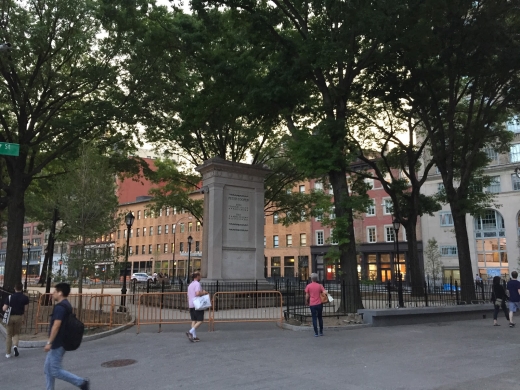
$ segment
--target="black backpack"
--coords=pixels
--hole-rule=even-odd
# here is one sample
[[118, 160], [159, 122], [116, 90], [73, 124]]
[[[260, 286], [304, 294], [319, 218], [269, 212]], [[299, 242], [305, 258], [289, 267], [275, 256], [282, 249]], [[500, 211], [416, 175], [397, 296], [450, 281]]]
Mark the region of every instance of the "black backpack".
[[76, 316], [68, 306], [60, 303], [60, 305], [66, 309], [67, 313], [67, 317], [63, 321], [60, 328], [60, 332], [62, 332], [63, 338], [63, 346], [66, 351], [73, 351], [79, 348], [81, 344], [84, 332], [84, 325]]

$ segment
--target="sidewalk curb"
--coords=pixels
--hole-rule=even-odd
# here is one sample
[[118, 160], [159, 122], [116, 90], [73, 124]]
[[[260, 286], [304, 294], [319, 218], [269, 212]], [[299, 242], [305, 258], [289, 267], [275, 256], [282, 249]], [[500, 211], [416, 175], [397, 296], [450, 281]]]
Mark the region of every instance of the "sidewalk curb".
[[[332, 331], [352, 330], [371, 327], [371, 324], [353, 324], [355, 325], [341, 326], [325, 326], [323, 330]], [[283, 323], [277, 322], [277, 326], [287, 330], [296, 331], [314, 331], [312, 326], [297, 326], [288, 324], [284, 322]]]
[[[91, 335], [84, 336], [83, 339], [84, 342], [91, 341], [99, 339], [113, 335], [121, 332], [134, 326], [134, 322], [133, 321], [124, 325], [99, 333]], [[42, 348], [46, 345], [46, 341], [26, 341], [20, 340], [19, 345], [20, 348]], [[4, 326], [0, 326], [0, 332], [3, 336], [5, 340], [6, 337], [6, 330]]]

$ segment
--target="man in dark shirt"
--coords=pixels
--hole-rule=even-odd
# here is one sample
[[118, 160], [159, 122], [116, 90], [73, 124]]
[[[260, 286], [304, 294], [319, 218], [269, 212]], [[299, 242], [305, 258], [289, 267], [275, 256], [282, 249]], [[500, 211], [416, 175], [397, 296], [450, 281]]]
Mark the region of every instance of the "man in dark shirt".
[[509, 316], [510, 322], [509, 326], [514, 328], [515, 324], [513, 321], [513, 315], [520, 307], [520, 281], [517, 280], [518, 274], [516, 270], [511, 273], [512, 279], [507, 283], [507, 287], [509, 294], [509, 304], [510, 314]]
[[54, 390], [54, 384], [56, 378], [66, 381], [78, 387], [83, 390], [90, 390], [90, 383], [88, 379], [79, 377], [67, 371], [62, 368], [62, 362], [65, 351], [63, 344], [63, 338], [64, 330], [61, 326], [63, 321], [67, 318], [69, 312], [72, 312], [72, 307], [67, 298], [70, 292], [70, 285], [66, 283], [58, 283], [55, 287], [53, 294], [53, 299], [57, 303], [54, 307], [50, 322], [50, 330], [49, 337], [44, 351], [48, 353], [46, 359], [44, 369], [46, 376], [46, 390]]
[[24, 320], [25, 306], [29, 304], [29, 300], [27, 296], [22, 293], [23, 286], [20, 282], [15, 285], [15, 293], [11, 295], [5, 300], [3, 308], [4, 313], [10, 306], [11, 308], [10, 318], [7, 325], [6, 352], [6, 358], [11, 358], [11, 350], [14, 349], [14, 356], [19, 356], [18, 346], [19, 340], [19, 336], [21, 332], [21, 328]]

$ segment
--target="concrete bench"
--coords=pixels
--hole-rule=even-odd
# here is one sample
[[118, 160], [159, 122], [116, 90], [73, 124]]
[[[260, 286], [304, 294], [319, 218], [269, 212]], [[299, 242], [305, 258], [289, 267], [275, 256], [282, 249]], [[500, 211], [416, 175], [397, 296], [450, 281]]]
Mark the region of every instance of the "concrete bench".
[[366, 309], [358, 310], [358, 313], [362, 315], [365, 324], [370, 324], [373, 326], [389, 326], [451, 321], [470, 320], [475, 319], [492, 318], [493, 310], [493, 304], [488, 303], [484, 304], [462, 305], [410, 308], [388, 309]]

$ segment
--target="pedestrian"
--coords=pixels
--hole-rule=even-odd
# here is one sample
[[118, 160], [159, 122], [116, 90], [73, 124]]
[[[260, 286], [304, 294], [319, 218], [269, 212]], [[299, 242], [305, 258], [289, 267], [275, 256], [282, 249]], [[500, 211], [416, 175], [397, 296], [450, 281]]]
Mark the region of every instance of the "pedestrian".
[[493, 318], [494, 322], [494, 326], [500, 326], [497, 321], [499, 311], [502, 309], [508, 322], [509, 320], [509, 314], [508, 310], [506, 306], [507, 296], [505, 290], [502, 285], [500, 276], [495, 276], [493, 279], [493, 288], [492, 295], [491, 299], [494, 305], [494, 313]]
[[[323, 308], [323, 304], [320, 297], [321, 293], [328, 293], [321, 284], [317, 283], [318, 277], [317, 273], [311, 273], [311, 283], [307, 285], [305, 289], [306, 297], [306, 302], [309, 306], [311, 311], [314, 330], [314, 337], [323, 336], [323, 320], [322, 316]], [[319, 335], [318, 332], [318, 321], [319, 323]]]
[[511, 328], [515, 326], [515, 324], [513, 321], [513, 313], [520, 309], [520, 283], [517, 279], [518, 275], [518, 271], [514, 271], [511, 273], [512, 279], [507, 283], [507, 287], [509, 294], [509, 325]]
[[186, 334], [188, 338], [191, 342], [199, 342], [200, 340], [196, 334], [196, 329], [203, 323], [204, 319], [204, 310], [195, 310], [194, 303], [193, 301], [195, 297], [204, 295], [209, 294], [202, 289], [200, 282], [201, 276], [200, 272], [196, 271], [192, 275], [192, 281], [188, 287], [187, 291], [190, 314], [191, 322], [191, 328]]
[[72, 313], [72, 307], [67, 298], [70, 292], [70, 285], [66, 283], [58, 283], [55, 287], [53, 294], [53, 299], [57, 304], [55, 305], [51, 316], [49, 330], [49, 338], [44, 349], [47, 354], [45, 362], [44, 371], [46, 375], [46, 390], [54, 390], [55, 379], [57, 378], [72, 384], [83, 390], [90, 390], [90, 381], [86, 378], [79, 377], [67, 371], [62, 368], [62, 363], [65, 352], [63, 341], [65, 328], [61, 326], [63, 322], [67, 317], [69, 312]]
[[475, 285], [477, 286], [481, 286], [482, 284], [482, 279], [479, 274], [476, 274], [475, 279]]
[[157, 277], [158, 275], [155, 271], [153, 274], [153, 280], [155, 284], [157, 281]]
[[23, 286], [21, 282], [15, 284], [15, 293], [9, 296], [5, 301], [3, 307], [4, 312], [10, 307], [11, 309], [9, 321], [6, 327], [7, 332], [6, 343], [6, 358], [10, 358], [12, 348], [14, 351], [14, 356], [17, 357], [19, 356], [18, 346], [19, 342], [19, 337], [24, 320], [25, 308], [29, 303], [28, 297], [22, 293], [23, 289]]

